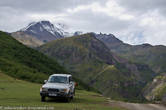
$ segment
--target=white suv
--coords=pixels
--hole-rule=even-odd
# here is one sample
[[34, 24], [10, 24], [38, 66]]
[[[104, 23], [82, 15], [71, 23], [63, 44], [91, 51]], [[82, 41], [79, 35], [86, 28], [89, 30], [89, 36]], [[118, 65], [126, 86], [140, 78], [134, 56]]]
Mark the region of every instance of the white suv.
[[67, 101], [70, 101], [71, 98], [72, 100], [75, 94], [75, 85], [76, 85], [74, 81], [73, 83], [72, 76], [68, 74], [54, 74], [50, 76], [47, 82], [47, 80], [43, 81], [46, 83], [40, 88], [41, 101], [45, 101], [45, 98], [48, 97], [53, 97], [58, 98], [56, 97], [63, 98]]

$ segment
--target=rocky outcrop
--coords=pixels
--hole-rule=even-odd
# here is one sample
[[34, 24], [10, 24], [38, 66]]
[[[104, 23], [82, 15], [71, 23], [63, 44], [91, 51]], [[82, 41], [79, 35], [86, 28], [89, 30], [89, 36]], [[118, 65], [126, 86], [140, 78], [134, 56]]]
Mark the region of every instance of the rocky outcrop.
[[145, 96], [147, 100], [152, 101], [157, 101], [162, 102], [166, 104], [166, 75], [160, 75], [162, 76], [158, 76], [155, 78], [154, 79], [151, 83], [148, 84], [144, 90], [144, 96]]
[[31, 47], [36, 47], [40, 46], [44, 44], [45, 43], [41, 41], [36, 38], [25, 33], [20, 31], [21, 32], [15, 32], [10, 35], [15, 38], [17, 40], [23, 44], [28, 46]]

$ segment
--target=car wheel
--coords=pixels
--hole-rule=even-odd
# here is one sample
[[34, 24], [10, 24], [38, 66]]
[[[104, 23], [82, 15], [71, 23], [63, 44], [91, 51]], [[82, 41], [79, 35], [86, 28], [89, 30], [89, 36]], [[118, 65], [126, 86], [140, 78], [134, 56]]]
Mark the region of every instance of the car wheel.
[[74, 96], [72, 96], [69, 98], [73, 100], [74, 98]]
[[66, 97], [65, 100], [65, 102], [70, 102], [72, 100], [68, 97]]
[[71, 100], [71, 93], [69, 92], [67, 97], [65, 98], [65, 102], [70, 102]]
[[43, 102], [47, 101], [46, 100], [45, 98], [47, 97], [43, 96], [41, 98], [42, 103]]

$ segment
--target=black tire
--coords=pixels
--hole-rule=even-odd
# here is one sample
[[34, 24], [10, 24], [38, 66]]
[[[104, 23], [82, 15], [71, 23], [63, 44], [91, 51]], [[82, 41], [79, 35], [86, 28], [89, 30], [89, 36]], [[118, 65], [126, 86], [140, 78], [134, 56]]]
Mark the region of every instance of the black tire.
[[71, 96], [70, 99], [73, 100], [74, 98], [74, 96]]
[[68, 97], [67, 96], [64, 100], [66, 101], [64, 102], [68, 102], [66, 103], [70, 102], [71, 99]]
[[41, 96], [41, 101], [44, 102], [46, 101], [46, 97], [45, 96]]

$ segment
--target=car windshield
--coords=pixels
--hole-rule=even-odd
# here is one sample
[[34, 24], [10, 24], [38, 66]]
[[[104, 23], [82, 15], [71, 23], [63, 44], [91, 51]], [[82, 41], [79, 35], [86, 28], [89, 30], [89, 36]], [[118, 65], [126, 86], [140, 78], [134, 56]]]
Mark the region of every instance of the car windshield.
[[51, 83], [67, 83], [67, 77], [63, 76], [53, 76], [49, 78], [48, 82]]

